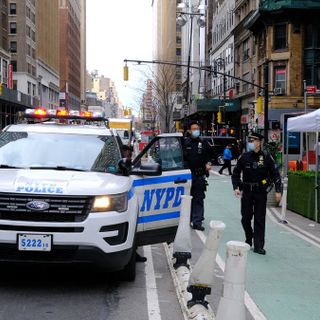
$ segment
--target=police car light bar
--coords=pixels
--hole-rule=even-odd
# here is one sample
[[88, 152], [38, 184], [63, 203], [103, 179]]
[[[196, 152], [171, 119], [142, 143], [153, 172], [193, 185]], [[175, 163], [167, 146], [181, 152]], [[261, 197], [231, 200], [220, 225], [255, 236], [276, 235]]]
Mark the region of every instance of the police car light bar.
[[69, 119], [76, 120], [99, 121], [104, 121], [106, 120], [105, 116], [103, 112], [92, 112], [84, 111], [80, 112], [76, 110], [72, 110], [68, 111], [64, 109], [59, 109], [55, 110], [51, 109], [47, 110], [46, 108], [41, 107], [37, 107], [34, 109], [26, 109], [25, 112], [24, 116], [25, 118], [44, 119]]

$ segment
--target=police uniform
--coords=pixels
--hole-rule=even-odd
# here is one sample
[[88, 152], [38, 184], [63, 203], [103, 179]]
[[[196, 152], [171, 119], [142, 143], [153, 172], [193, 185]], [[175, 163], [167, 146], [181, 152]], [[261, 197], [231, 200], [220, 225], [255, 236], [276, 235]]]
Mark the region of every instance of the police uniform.
[[[246, 241], [251, 247], [253, 238], [254, 251], [261, 254], [265, 254], [264, 246], [265, 236], [265, 224], [266, 210], [267, 194], [274, 182], [276, 192], [280, 192], [281, 188], [281, 180], [276, 163], [270, 155], [260, 150], [259, 152], [251, 151], [244, 153], [239, 159], [234, 169], [232, 177], [232, 182], [234, 190], [238, 189], [242, 190], [241, 209], [241, 213], [242, 217], [241, 221], [245, 233]], [[254, 132], [249, 137], [262, 140], [263, 136]], [[254, 227], [252, 230], [251, 221], [254, 216]], [[242, 174], [242, 181], [241, 178], [241, 172]]]
[[209, 145], [207, 141], [203, 140], [201, 137], [195, 138], [187, 137], [184, 142], [184, 157], [188, 167], [191, 171], [192, 175], [192, 180], [191, 193], [192, 197], [191, 210], [191, 218], [192, 228], [202, 230], [202, 222], [204, 219], [204, 201], [207, 182], [206, 181], [206, 164], [212, 165], [210, 164], [211, 157], [211, 150]]

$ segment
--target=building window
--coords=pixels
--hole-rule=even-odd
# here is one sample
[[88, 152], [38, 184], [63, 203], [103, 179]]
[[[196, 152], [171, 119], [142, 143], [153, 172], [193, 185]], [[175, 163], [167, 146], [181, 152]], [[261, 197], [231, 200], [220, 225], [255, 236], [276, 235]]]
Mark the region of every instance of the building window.
[[10, 3], [9, 8], [10, 15], [16, 15], [17, 10], [16, 3]]
[[30, 20], [30, 14], [31, 12], [29, 7], [27, 5], [26, 8], [26, 15]]
[[31, 37], [31, 29], [29, 25], [27, 25], [26, 29], [26, 33], [29, 38]]
[[35, 76], [36, 76], [36, 67], [32, 65], [32, 75]]
[[284, 67], [276, 67], [275, 70], [275, 88], [285, 90], [286, 84], [286, 68]]
[[33, 30], [31, 30], [31, 38], [34, 42], [35, 40], [35, 31]]
[[[242, 89], [244, 90], [241, 90], [245, 93], [247, 93], [249, 89], [249, 84], [245, 82], [242, 82]], [[250, 73], [247, 73], [243, 75], [243, 80], [250, 81]]]
[[10, 33], [12, 34], [16, 34], [17, 32], [17, 26], [16, 22], [10, 22]]
[[17, 61], [13, 60], [11, 62], [12, 67], [12, 71], [15, 72], [17, 72]]
[[34, 52], [36, 52], [34, 47], [33, 49], [32, 47], [32, 58], [35, 59], [36, 55], [36, 53]]
[[18, 81], [17, 80], [13, 80], [13, 90], [17, 90], [18, 86]]
[[177, 36], [176, 39], [176, 44], [181, 44], [181, 36]]
[[11, 41], [10, 44], [10, 49], [11, 53], [16, 53], [17, 51], [17, 42], [15, 41]]
[[27, 63], [27, 71], [30, 75], [32, 71], [31, 70], [31, 64], [29, 63]]
[[176, 56], [181, 56], [181, 48], [176, 48]]
[[280, 25], [275, 25], [274, 28], [274, 48], [275, 50], [286, 49], [287, 47], [287, 26], [286, 24], [282, 24]]
[[243, 42], [243, 61], [245, 61], [249, 59], [249, 38], [247, 39]]
[[28, 86], [28, 92], [27, 90], [29, 96], [31, 93], [31, 84], [28, 80], [27, 84]]
[[32, 84], [32, 95], [35, 96], [36, 90], [36, 85], [34, 84]]

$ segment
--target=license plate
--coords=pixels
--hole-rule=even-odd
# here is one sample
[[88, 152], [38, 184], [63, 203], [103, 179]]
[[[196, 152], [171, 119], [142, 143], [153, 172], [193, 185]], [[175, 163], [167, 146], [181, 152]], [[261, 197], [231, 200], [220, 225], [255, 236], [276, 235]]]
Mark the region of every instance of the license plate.
[[18, 250], [23, 251], [51, 251], [52, 243], [52, 235], [34, 234], [18, 234]]

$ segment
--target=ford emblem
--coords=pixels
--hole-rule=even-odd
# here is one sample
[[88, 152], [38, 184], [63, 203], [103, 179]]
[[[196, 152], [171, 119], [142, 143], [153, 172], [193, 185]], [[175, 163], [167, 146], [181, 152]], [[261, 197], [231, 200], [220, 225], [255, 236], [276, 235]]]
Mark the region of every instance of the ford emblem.
[[27, 208], [34, 211], [42, 211], [47, 210], [50, 206], [47, 202], [43, 201], [33, 200], [35, 201], [28, 202], [26, 205]]

